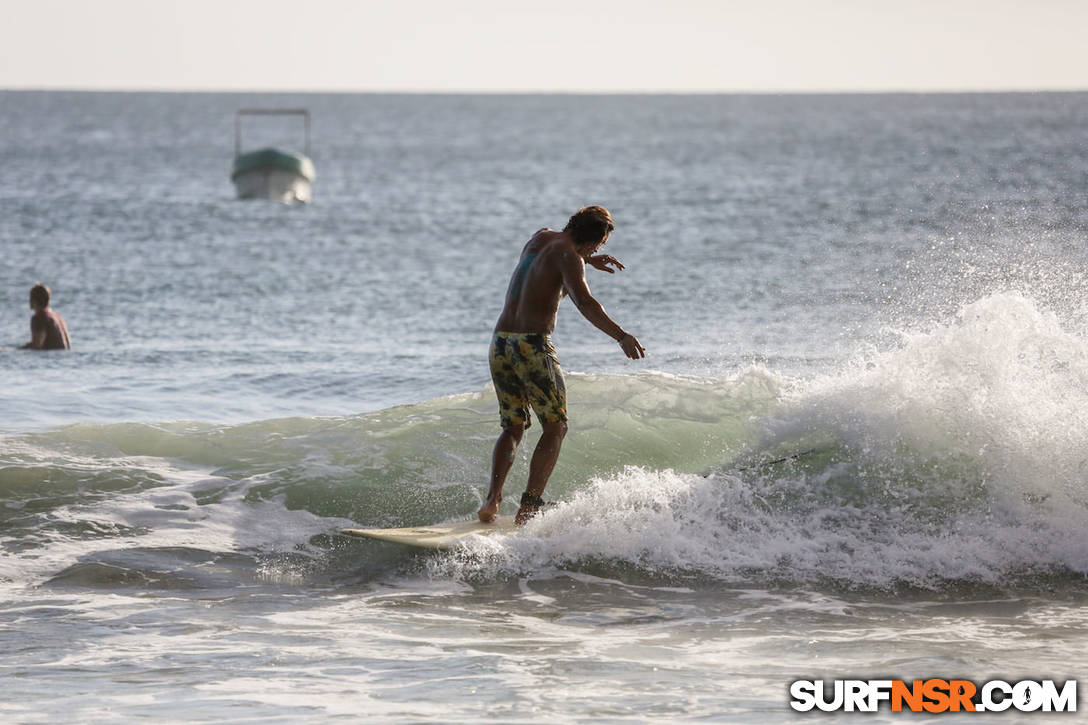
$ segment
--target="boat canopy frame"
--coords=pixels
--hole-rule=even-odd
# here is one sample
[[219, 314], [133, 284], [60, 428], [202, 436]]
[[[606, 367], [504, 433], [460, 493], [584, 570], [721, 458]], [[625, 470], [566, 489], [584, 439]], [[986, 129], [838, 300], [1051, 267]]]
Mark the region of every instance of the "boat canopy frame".
[[242, 155], [241, 126], [242, 117], [246, 115], [298, 115], [304, 117], [305, 141], [305, 156], [310, 157], [311, 116], [309, 110], [304, 108], [270, 109], [252, 108], [248, 109], [240, 109], [236, 112], [235, 121], [235, 158]]

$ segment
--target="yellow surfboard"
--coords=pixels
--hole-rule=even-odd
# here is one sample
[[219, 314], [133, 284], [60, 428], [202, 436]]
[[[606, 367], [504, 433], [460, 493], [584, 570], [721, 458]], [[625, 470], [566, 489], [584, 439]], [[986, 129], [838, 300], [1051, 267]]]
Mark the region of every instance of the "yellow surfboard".
[[500, 533], [514, 533], [518, 528], [514, 523], [514, 516], [497, 517], [493, 523], [483, 523], [476, 520], [428, 526], [378, 529], [342, 529], [341, 532], [348, 535], [402, 544], [427, 549], [448, 550], [456, 547], [467, 537], [474, 535], [488, 535]]

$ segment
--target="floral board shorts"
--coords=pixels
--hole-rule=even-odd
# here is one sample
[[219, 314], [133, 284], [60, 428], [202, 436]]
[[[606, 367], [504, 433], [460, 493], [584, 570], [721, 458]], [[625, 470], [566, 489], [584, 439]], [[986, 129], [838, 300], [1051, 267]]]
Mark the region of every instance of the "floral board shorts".
[[567, 421], [565, 383], [556, 353], [548, 334], [496, 332], [490, 348], [490, 369], [499, 403], [501, 427], [505, 429], [513, 425], [524, 425], [527, 429], [531, 424], [529, 409], [530, 405], [542, 422]]

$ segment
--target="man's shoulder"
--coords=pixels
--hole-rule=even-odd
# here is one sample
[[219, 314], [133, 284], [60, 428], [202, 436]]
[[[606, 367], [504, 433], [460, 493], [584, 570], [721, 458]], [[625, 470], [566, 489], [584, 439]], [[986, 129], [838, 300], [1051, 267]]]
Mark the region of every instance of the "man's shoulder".
[[565, 237], [562, 233], [546, 228], [540, 230], [534, 234], [526, 244], [522, 253], [531, 253], [541, 256], [556, 248], [556, 244], [562, 244]]
[[538, 250], [538, 257], [545, 260], [550, 264], [561, 264], [573, 258], [580, 259], [576, 249], [571, 241], [564, 235], [557, 235], [542, 243]]
[[561, 233], [546, 227], [537, 230], [530, 238], [526, 246], [539, 246], [552, 243]]

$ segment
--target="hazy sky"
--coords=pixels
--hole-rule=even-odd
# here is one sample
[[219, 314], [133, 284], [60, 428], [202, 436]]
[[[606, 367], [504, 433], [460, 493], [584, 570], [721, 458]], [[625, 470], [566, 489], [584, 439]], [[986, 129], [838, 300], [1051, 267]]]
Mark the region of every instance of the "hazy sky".
[[0, 88], [320, 90], [523, 91], [740, 91], [1088, 89], [1088, 0], [581, 0], [181, 0], [0, 0]]

